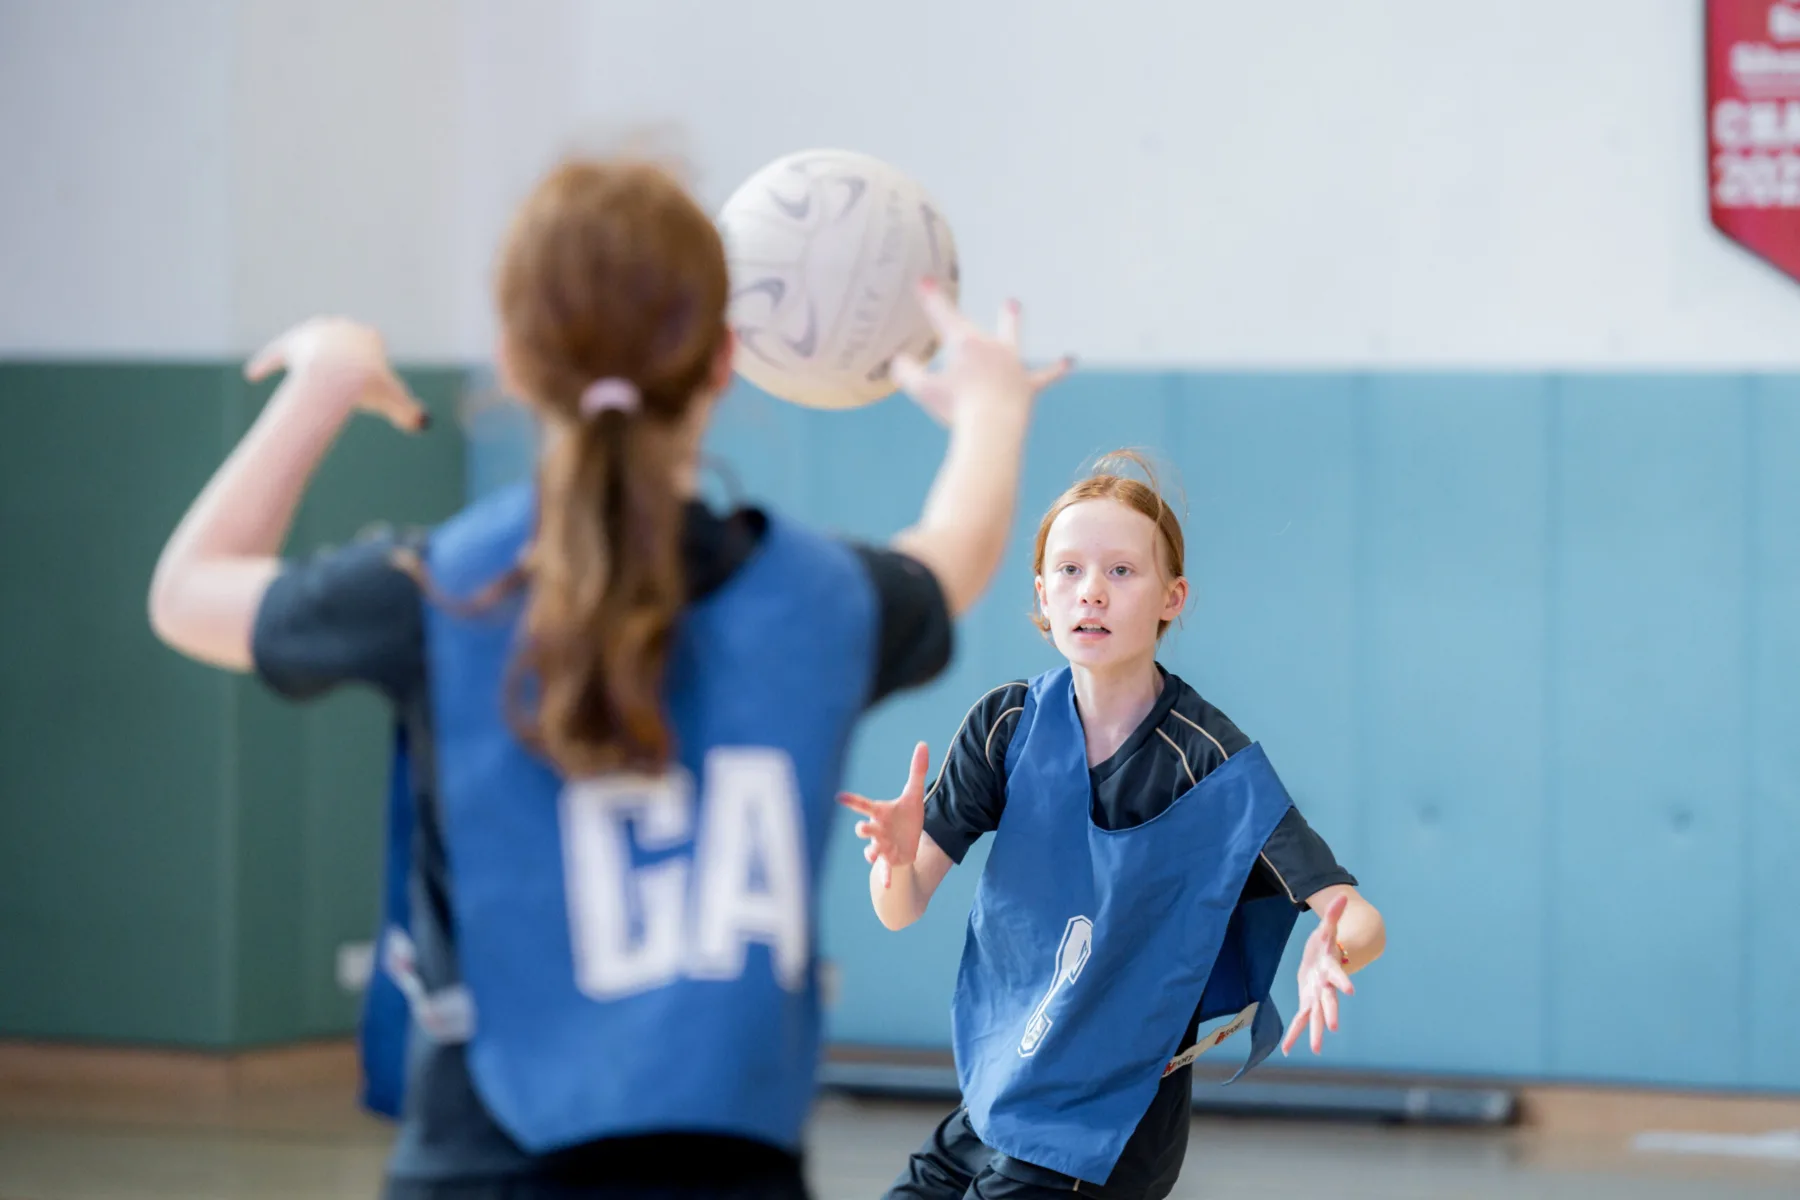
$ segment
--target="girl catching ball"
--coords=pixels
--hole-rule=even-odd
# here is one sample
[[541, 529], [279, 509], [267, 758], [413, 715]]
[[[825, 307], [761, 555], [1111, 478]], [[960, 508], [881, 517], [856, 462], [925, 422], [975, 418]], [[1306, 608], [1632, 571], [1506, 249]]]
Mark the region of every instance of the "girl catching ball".
[[[860, 814], [875, 911], [890, 930], [919, 920], [944, 876], [983, 834], [995, 835], [969, 920], [953, 1005], [954, 1045], [964, 1104], [942, 1121], [887, 1194], [891, 1198], [1099, 1196], [1151, 1200], [1170, 1194], [1186, 1154], [1192, 1097], [1191, 1062], [1241, 1028], [1252, 1030], [1247, 1069], [1308, 1033], [1315, 1054], [1339, 1021], [1340, 997], [1354, 993], [1350, 977], [1383, 953], [1384, 922], [1292, 803], [1261, 747], [1156, 658], [1161, 638], [1188, 601], [1182, 527], [1156, 487], [1121, 472], [1139, 457], [1121, 453], [1064, 493], [1041, 519], [1035, 545], [1036, 622], [1068, 662], [1035, 678], [1004, 683], [981, 696], [964, 720], [928, 793], [928, 748], [918, 745], [901, 796], [885, 803], [846, 793], [840, 800]], [[1299, 1009], [1284, 1038], [1270, 988], [1300, 908], [1320, 914], [1299, 966]]]

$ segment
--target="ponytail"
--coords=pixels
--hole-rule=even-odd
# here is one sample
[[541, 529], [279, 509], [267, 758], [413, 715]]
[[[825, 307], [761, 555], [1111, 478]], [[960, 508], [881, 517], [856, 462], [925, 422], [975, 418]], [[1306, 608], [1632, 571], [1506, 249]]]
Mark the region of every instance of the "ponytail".
[[664, 768], [677, 753], [662, 692], [686, 585], [681, 552], [685, 501], [677, 481], [700, 427], [692, 418], [695, 405], [709, 402], [728, 360], [728, 276], [721, 239], [711, 219], [667, 172], [651, 163], [565, 163], [543, 181], [516, 214], [500, 263], [495, 288], [508, 378], [553, 431], [538, 471], [538, 527], [522, 571], [527, 590], [522, 620], [523, 639], [508, 685], [508, 708], [517, 733], [568, 776]]
[[603, 411], [580, 422], [549, 449], [541, 466], [539, 519], [528, 571], [531, 585], [523, 619], [525, 641], [519, 664], [536, 685], [535, 713], [526, 715], [514, 677], [515, 720], [522, 734], [571, 776], [625, 769], [655, 770], [668, 762], [674, 749], [661, 694], [669, 651], [685, 588], [679, 549], [683, 503], [675, 491], [676, 429], [633, 412]]

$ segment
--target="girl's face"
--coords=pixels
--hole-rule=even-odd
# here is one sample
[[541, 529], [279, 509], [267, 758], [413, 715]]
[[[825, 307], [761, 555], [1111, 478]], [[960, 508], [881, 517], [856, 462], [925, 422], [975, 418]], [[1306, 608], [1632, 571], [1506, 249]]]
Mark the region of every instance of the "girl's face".
[[1183, 610], [1188, 589], [1186, 580], [1165, 577], [1156, 524], [1149, 517], [1114, 499], [1095, 499], [1073, 503], [1054, 519], [1046, 540], [1042, 574], [1036, 578], [1037, 598], [1057, 649], [1076, 667], [1103, 668], [1154, 658], [1160, 622], [1174, 620]]

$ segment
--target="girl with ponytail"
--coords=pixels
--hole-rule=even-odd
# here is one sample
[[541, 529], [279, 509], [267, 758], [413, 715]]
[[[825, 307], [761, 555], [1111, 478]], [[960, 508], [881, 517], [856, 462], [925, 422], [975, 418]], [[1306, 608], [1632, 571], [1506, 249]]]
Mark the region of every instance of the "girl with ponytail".
[[[279, 695], [302, 700], [350, 682], [375, 687], [394, 704], [406, 751], [394, 825], [414, 831], [390, 855], [397, 874], [363, 1033], [371, 1100], [402, 1118], [386, 1189], [389, 1197], [802, 1197], [800, 1142], [820, 1046], [813, 899], [848, 742], [861, 715], [889, 694], [932, 680], [950, 660], [952, 622], [986, 590], [1011, 528], [1025, 435], [1036, 394], [1067, 367], [1030, 372], [1018, 357], [1016, 306], [984, 332], [927, 285], [921, 296], [947, 351], [941, 372], [898, 360], [894, 377], [949, 426], [948, 450], [915, 524], [881, 547], [844, 542], [757, 507], [717, 513], [696, 498], [700, 445], [733, 370], [725, 256], [715, 226], [673, 177], [643, 162], [573, 161], [548, 174], [517, 211], [500, 253], [495, 290], [500, 376], [540, 419], [547, 437], [536, 480], [487, 498], [422, 536], [376, 538], [295, 562], [279, 552], [308, 480], [341, 427], [360, 408], [417, 431], [424, 413], [390, 368], [377, 332], [338, 318], [300, 324], [251, 361], [253, 378], [286, 368], [281, 387], [171, 535], [150, 588], [152, 627], [175, 650], [227, 670], [254, 672]], [[411, 1042], [402, 1077], [390, 1012]]]

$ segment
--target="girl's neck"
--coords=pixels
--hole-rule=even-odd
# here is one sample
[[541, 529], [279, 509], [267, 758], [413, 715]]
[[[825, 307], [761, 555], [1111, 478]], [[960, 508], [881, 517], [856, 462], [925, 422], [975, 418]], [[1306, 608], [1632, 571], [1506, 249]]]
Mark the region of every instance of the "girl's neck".
[[1164, 685], [1163, 675], [1153, 657], [1145, 661], [1123, 664], [1100, 672], [1076, 665], [1072, 667], [1073, 684], [1085, 737], [1088, 763], [1091, 768], [1111, 758], [1138, 727], [1154, 706]]

